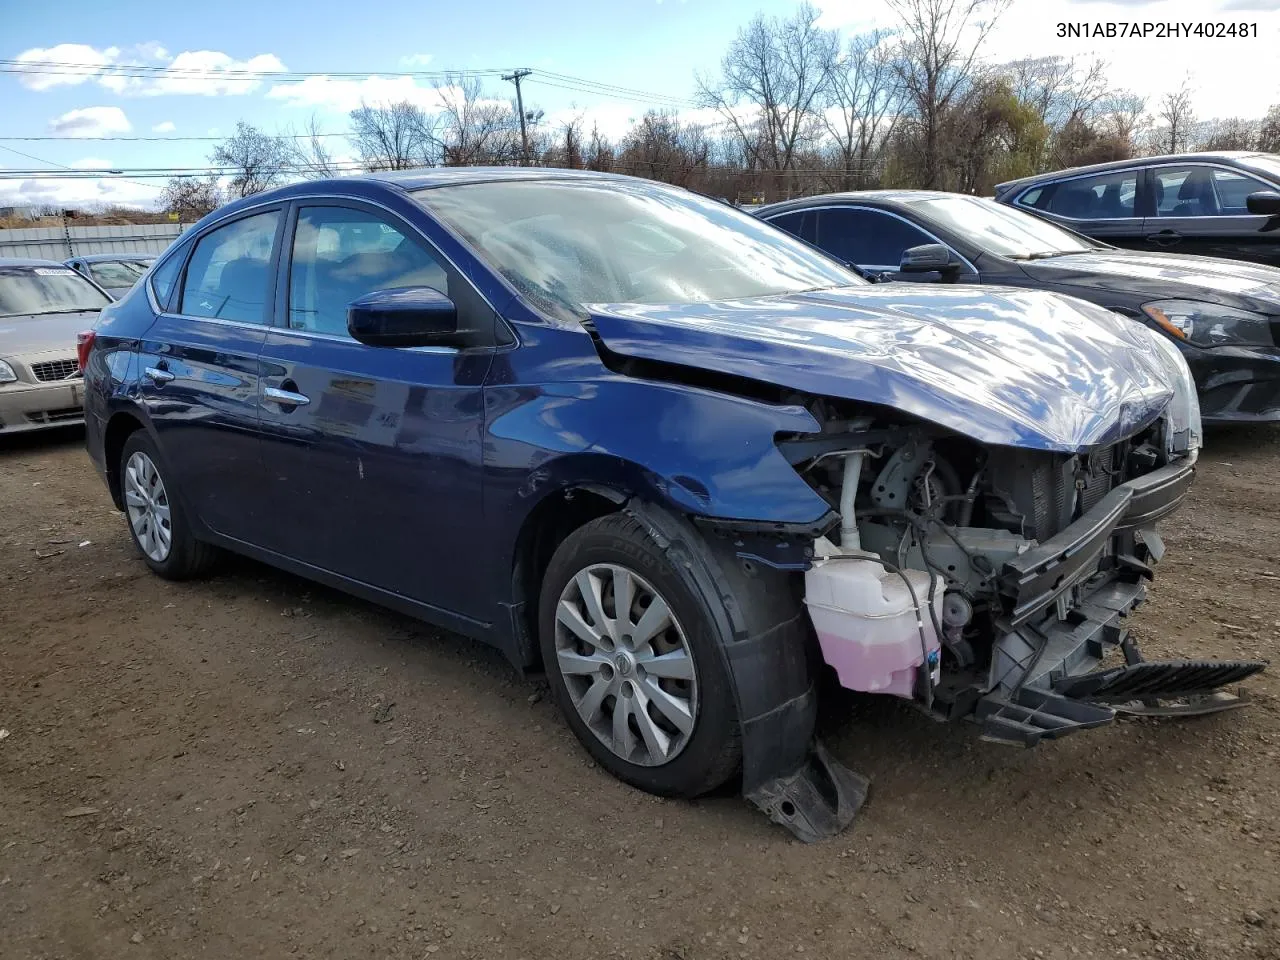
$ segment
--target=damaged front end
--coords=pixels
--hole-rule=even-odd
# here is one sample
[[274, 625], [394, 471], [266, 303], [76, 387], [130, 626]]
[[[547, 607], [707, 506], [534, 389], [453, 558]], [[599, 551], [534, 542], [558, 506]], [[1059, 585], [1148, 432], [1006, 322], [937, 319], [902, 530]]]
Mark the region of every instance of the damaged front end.
[[[806, 575], [806, 603], [825, 658], [846, 688], [909, 697], [943, 718], [977, 720], [989, 740], [1026, 745], [1109, 722], [1121, 710], [1162, 714], [1225, 710], [1242, 702], [1218, 689], [1263, 669], [1263, 663], [1144, 662], [1123, 623], [1139, 603], [1165, 549], [1154, 524], [1177, 508], [1190, 488], [1199, 442], [1198, 415], [1180, 396], [1157, 418], [1129, 436], [1069, 452], [984, 445], [936, 426], [883, 423], [824, 400], [813, 411], [824, 427], [822, 435], [782, 439], [781, 450], [841, 515], [840, 531], [814, 541], [814, 560]], [[1123, 651], [1126, 666], [1098, 671], [1109, 652]]]
[[[1119, 711], [1171, 716], [1228, 709], [1242, 702], [1221, 689], [1264, 668], [1262, 662], [1145, 662], [1125, 627], [1165, 549], [1155, 525], [1180, 505], [1191, 483], [1202, 434], [1195, 387], [1185, 361], [1171, 342], [1110, 311], [1080, 301], [1032, 291], [889, 284], [729, 302], [688, 305], [603, 305], [591, 315], [593, 328], [620, 371], [744, 393], [809, 416], [803, 433], [774, 433], [772, 443], [827, 508], [823, 520], [703, 516], [701, 525], [726, 538], [744, 570], [764, 565], [803, 579], [802, 603], [824, 657], [846, 688], [907, 698], [939, 718], [975, 720], [990, 740], [1026, 746], [1112, 721]], [[744, 770], [744, 795], [806, 840], [846, 826], [865, 785], [815, 745], [803, 763], [796, 756]], [[744, 751], [766, 755], [778, 745], [744, 726]], [[1118, 649], [1123, 665], [1104, 664]]]

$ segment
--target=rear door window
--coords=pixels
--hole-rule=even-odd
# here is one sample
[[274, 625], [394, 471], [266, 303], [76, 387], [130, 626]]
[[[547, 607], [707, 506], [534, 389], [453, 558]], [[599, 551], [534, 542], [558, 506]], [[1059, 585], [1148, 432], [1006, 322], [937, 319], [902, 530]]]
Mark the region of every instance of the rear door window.
[[815, 229], [816, 213], [807, 210], [787, 213], [769, 218], [767, 222], [788, 232], [797, 237], [810, 243], [815, 243]]
[[1135, 217], [1137, 190], [1139, 171], [1134, 169], [1111, 171], [1093, 176], [1075, 178], [1036, 187], [1019, 197], [1017, 204], [1048, 213], [1079, 220], [1121, 219]]
[[183, 315], [263, 324], [267, 323], [267, 298], [271, 274], [274, 241], [281, 216], [280, 211], [272, 211], [240, 219], [207, 233], [197, 242], [187, 267], [179, 310]]
[[905, 251], [913, 247], [936, 242], [920, 229], [896, 217], [883, 212], [864, 209], [843, 208], [819, 210], [817, 216], [817, 246], [840, 260], [866, 268], [870, 267], [897, 270]]

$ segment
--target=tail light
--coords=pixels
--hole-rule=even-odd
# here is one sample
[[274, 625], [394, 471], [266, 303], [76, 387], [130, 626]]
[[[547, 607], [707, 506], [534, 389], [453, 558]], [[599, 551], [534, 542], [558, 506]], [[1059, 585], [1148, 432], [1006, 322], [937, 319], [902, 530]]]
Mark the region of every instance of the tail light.
[[83, 373], [87, 365], [89, 356], [97, 334], [92, 330], [77, 333], [77, 357], [79, 369]]

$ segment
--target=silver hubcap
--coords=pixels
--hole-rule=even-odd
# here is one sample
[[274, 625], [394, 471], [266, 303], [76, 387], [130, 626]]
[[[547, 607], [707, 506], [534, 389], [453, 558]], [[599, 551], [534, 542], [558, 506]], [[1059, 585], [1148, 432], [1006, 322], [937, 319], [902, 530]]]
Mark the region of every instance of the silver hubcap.
[[137, 450], [127, 460], [124, 479], [124, 493], [127, 512], [132, 531], [140, 547], [149, 558], [162, 563], [170, 553], [172, 537], [170, 505], [164, 484], [155, 465], [148, 455]]
[[557, 664], [577, 712], [598, 739], [620, 758], [637, 765], [654, 766], [669, 762], [687, 745], [698, 715], [697, 683], [692, 656], [684, 631], [669, 610], [667, 603], [648, 582], [623, 566], [599, 563], [582, 570], [564, 587], [557, 607], [555, 636]]

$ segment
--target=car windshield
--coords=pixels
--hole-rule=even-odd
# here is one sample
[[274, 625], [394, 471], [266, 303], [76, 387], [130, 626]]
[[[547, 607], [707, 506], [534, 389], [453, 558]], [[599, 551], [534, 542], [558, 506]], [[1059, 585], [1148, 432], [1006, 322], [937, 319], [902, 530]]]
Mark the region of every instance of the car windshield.
[[1260, 154], [1243, 158], [1239, 161], [1244, 165], [1267, 175], [1274, 181], [1280, 183], [1280, 155], [1272, 154]]
[[94, 280], [101, 285], [109, 288], [130, 287], [147, 271], [147, 265], [137, 261], [98, 261], [89, 264], [90, 271]]
[[416, 191], [418, 200], [467, 240], [486, 262], [539, 307], [559, 315], [583, 315], [583, 304], [610, 302], [651, 304], [695, 302], [765, 296], [864, 283], [855, 273], [783, 232], [724, 204], [661, 185], [600, 180], [583, 182], [511, 181], [450, 186]]
[[1097, 249], [1096, 245], [1035, 216], [983, 198], [959, 196], [911, 200], [912, 209], [939, 226], [956, 234], [984, 251], [1015, 259], [1027, 259], [1076, 253]]
[[91, 311], [98, 310], [110, 303], [110, 298], [69, 267], [52, 266], [0, 266], [0, 316], [13, 316]]

